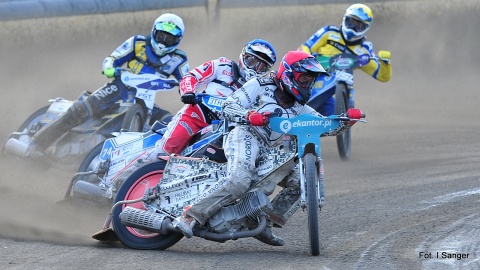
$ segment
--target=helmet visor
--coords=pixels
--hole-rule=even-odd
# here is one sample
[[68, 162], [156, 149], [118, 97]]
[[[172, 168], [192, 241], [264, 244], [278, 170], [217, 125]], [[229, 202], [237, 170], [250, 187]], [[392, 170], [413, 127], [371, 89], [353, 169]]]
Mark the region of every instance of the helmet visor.
[[365, 23], [352, 17], [347, 16], [345, 19], [345, 25], [347, 28], [352, 30], [356, 32], [361, 32], [365, 31], [368, 27], [368, 24]]
[[270, 68], [274, 64], [276, 57], [274, 53], [267, 45], [259, 43], [253, 43], [255, 44], [250, 44], [244, 49], [246, 49], [245, 53], [249, 53], [258, 57], [262, 60], [266, 62], [270, 65]]
[[325, 71], [318, 61], [312, 56], [313, 57], [308, 57], [294, 63], [293, 62], [292, 69], [293, 71], [298, 72], [307, 73], [311, 73], [316, 74], [317, 77], [320, 73], [326, 73]]
[[270, 64], [262, 60], [256, 56], [248, 53], [246, 53], [243, 60], [247, 68], [254, 70], [258, 73], [261, 74], [268, 72], [271, 66]]
[[182, 35], [182, 31], [178, 26], [173, 23], [165, 21], [161, 22], [159, 22], [154, 25], [154, 30], [159, 30], [170, 34], [176, 36], [180, 36]]

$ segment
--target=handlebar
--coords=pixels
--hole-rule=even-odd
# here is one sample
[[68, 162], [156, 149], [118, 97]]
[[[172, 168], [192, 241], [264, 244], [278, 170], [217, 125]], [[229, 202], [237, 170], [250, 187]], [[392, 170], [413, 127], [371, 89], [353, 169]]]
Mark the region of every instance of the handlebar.
[[120, 68], [115, 68], [114, 78], [120, 81], [124, 84], [131, 87], [138, 87], [158, 91], [168, 91], [174, 88], [179, 86], [179, 82], [174, 78], [170, 79], [162, 77], [157, 74], [147, 73], [148, 72], [137, 73], [133, 73], [126, 69]]
[[[366, 114], [364, 113], [362, 113], [360, 119], [355, 118], [351, 118], [346, 115], [346, 112], [345, 114], [339, 115], [332, 115], [325, 118], [328, 118], [333, 120], [337, 120], [349, 122], [361, 122], [366, 123], [366, 120], [363, 118], [366, 118]], [[281, 113], [269, 113], [268, 115], [264, 115], [269, 118], [269, 120], [274, 117], [281, 117]], [[235, 122], [242, 125], [250, 125], [250, 121], [247, 119], [242, 119], [242, 120]]]

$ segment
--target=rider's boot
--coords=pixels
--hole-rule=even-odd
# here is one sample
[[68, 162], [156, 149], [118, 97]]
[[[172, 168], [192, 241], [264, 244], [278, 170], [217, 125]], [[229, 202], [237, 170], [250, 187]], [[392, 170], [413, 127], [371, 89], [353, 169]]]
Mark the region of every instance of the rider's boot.
[[73, 111], [69, 108], [66, 113], [49, 123], [44, 127], [37, 132], [31, 139], [40, 147], [44, 149], [48, 148], [53, 142], [66, 132], [83, 122], [80, 118], [75, 116]]
[[181, 216], [174, 219], [172, 223], [173, 227], [179, 229], [187, 239], [193, 237], [193, 230], [192, 230], [196, 222], [196, 220], [185, 212], [192, 206], [186, 206]]
[[285, 241], [279, 237], [275, 235], [272, 231], [272, 225], [271, 221], [266, 221], [268, 222], [266, 227], [261, 233], [254, 237], [256, 239], [266, 244], [274, 246], [283, 246], [285, 245]]

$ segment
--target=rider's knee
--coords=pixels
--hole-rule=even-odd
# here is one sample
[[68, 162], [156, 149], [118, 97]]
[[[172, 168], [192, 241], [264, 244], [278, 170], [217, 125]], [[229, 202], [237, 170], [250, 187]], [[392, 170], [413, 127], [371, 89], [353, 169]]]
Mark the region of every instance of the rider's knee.
[[229, 190], [234, 198], [239, 198], [244, 195], [246, 191], [247, 191], [251, 184], [253, 179], [253, 174], [252, 170], [246, 169], [239, 166], [240, 167], [233, 171], [230, 178], [231, 180], [229, 183]]

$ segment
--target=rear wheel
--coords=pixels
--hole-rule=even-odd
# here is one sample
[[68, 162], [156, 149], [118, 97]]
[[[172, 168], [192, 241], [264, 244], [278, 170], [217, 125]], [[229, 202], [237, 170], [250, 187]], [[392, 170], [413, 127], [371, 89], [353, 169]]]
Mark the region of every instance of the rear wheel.
[[[340, 83], [336, 85], [335, 100], [335, 114], [338, 115], [347, 112], [348, 108], [348, 100], [349, 100], [347, 87], [344, 83]], [[351, 129], [348, 129], [343, 133], [337, 136], [336, 135], [337, 145], [340, 157], [343, 160], [348, 160], [350, 156], [351, 152]]]
[[304, 158], [305, 173], [306, 183], [307, 205], [308, 221], [310, 248], [311, 255], [318, 256], [320, 252], [319, 229], [319, 222], [318, 218], [319, 207], [317, 182], [318, 182], [316, 163], [316, 156], [311, 153], [307, 153]]
[[[179, 241], [184, 236], [181, 234], [172, 232], [166, 235], [151, 232], [135, 228], [128, 227], [121, 224], [120, 214], [127, 205], [122, 205], [115, 208], [113, 212], [112, 226], [119, 240], [126, 246], [136, 249], [158, 249], [162, 250], [170, 247]], [[146, 189], [154, 186], [161, 181], [166, 163], [165, 161], [158, 161], [156, 162], [147, 164], [137, 170], [128, 177], [119, 189], [115, 200], [115, 204], [117, 201], [138, 199], [143, 196]], [[141, 209], [145, 209], [142, 202], [132, 204], [128, 204], [129, 207]]]
[[127, 109], [122, 125], [121, 130], [123, 131], [138, 132], [142, 132], [145, 120], [145, 112], [143, 108], [140, 104], [136, 103], [134, 103]]

